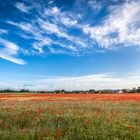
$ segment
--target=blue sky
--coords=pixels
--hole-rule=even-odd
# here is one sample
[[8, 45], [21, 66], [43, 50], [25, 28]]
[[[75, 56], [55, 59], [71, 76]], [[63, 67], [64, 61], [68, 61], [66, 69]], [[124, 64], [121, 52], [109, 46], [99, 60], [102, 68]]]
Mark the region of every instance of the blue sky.
[[140, 56], [140, 0], [68, 0], [70, 1], [62, 0], [4, 0], [6, 1], [0, 0], [0, 88], [13, 88], [18, 89], [25, 88], [33, 90], [45, 90], [64, 89], [69, 90], [82, 89], [84, 90], [93, 88], [94, 89], [102, 89], [107, 88], [111, 89], [120, 88], [130, 88], [140, 85], [140, 62], [139, 64]]

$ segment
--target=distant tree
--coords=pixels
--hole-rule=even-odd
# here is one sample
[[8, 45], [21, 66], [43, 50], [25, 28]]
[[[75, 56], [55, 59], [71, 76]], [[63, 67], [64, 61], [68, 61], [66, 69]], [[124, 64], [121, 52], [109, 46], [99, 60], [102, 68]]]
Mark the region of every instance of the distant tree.
[[93, 89], [91, 89], [87, 92], [90, 93], [95, 93], [95, 90]]
[[65, 94], [66, 92], [63, 88], [61, 91], [62, 94]]
[[29, 92], [31, 91], [24, 89], [22, 89], [18, 92]]
[[140, 93], [140, 87], [138, 87], [137, 90], [138, 93]]
[[61, 90], [55, 90], [56, 95], [57, 94], [61, 93]]
[[137, 88], [133, 87], [131, 91], [132, 93], [136, 93], [137, 92]]
[[122, 92], [125, 93], [129, 93], [129, 89], [122, 89]]

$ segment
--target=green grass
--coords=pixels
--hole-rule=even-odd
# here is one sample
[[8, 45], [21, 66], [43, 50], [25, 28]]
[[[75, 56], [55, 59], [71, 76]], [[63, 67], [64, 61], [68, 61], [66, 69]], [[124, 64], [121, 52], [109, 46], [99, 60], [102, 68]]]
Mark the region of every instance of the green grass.
[[115, 103], [109, 102], [78, 102], [73, 102], [18, 102], [10, 103], [6, 102], [0, 103], [0, 140], [59, 140], [140, 140], [140, 104], [131, 102], [113, 102]]

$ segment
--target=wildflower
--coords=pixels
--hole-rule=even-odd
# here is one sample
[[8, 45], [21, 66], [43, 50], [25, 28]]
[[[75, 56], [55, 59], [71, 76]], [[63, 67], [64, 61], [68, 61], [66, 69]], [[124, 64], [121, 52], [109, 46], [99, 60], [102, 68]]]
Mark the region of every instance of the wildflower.
[[132, 128], [134, 127], [132, 126], [127, 126], [127, 128], [131, 129]]
[[92, 122], [90, 120], [86, 120], [83, 122], [87, 125], [88, 125]]
[[61, 134], [61, 131], [57, 131], [55, 135], [56, 138], [60, 138]]
[[51, 132], [49, 130], [47, 134], [49, 135], [47, 136], [51, 136]]
[[101, 112], [97, 110], [96, 113], [96, 118], [99, 118], [101, 116]]

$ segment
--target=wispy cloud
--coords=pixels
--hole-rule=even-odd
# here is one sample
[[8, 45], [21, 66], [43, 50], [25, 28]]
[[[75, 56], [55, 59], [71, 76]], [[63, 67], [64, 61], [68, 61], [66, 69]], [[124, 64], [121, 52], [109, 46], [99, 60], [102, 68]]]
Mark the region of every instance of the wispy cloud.
[[[121, 3], [117, 3], [116, 5], [106, 5], [107, 8], [106, 13], [103, 17], [99, 18], [100, 13], [101, 9], [105, 8], [105, 2], [93, 0], [76, 0], [75, 3], [69, 10], [64, 7], [60, 7], [56, 6], [55, 2], [51, 1], [43, 5], [36, 2], [30, 1], [22, 2], [16, 2], [15, 7], [22, 12], [29, 13], [20, 19], [20, 21], [16, 20], [13, 21], [9, 19], [9, 20], [5, 22], [17, 28], [14, 32], [12, 29], [12, 33], [14, 33], [24, 40], [28, 40], [30, 42], [28, 45], [29, 47], [25, 49], [27, 50], [21, 52], [29, 51], [28, 55], [36, 54], [38, 55], [43, 54], [47, 54], [46, 49], [50, 54], [61, 53], [65, 53], [71, 55], [79, 55], [86, 54], [94, 52], [103, 52], [103, 50], [111, 50], [118, 49], [123, 47], [136, 46], [140, 45], [139, 35], [140, 37], [140, 25], [139, 27], [140, 19], [140, 2], [136, 0], [132, 1], [125, 1]], [[0, 30], [0, 34], [6, 33], [8, 31]], [[99, 24], [95, 24], [97, 20]], [[8, 33], [11, 34], [10, 30]], [[20, 43], [19, 41], [19, 45], [22, 46]], [[22, 49], [24, 50], [24, 45]]]
[[15, 5], [15, 7], [19, 9], [20, 11], [25, 13], [29, 13], [29, 12], [31, 9], [32, 8], [28, 6], [24, 3], [17, 2]]
[[25, 60], [24, 62], [23, 60], [16, 57], [17, 54], [20, 48], [18, 47], [20, 46], [18, 46], [14, 43], [7, 40], [3, 39], [0, 38], [0, 48], [1, 46], [0, 51], [0, 57], [7, 60], [21, 65], [25, 64]]
[[7, 34], [8, 32], [8, 31], [4, 29], [0, 29], [0, 34]]
[[[49, 45], [42, 42], [43, 39], [45, 34], [46, 38], [52, 34], [57, 36], [59, 41], [62, 42], [61, 38], [67, 39], [64, 42], [64, 43], [67, 49], [69, 45], [74, 47], [73, 51], [78, 49], [81, 53], [81, 50], [85, 51], [85, 47], [88, 51], [88, 48], [94, 48], [94, 45], [98, 46], [105, 49], [109, 49], [118, 48], [123, 44], [123, 46], [138, 45], [140, 44], [139, 39], [140, 32], [139, 26], [140, 18], [140, 6], [139, 8], [140, 3], [137, 1], [135, 1], [131, 2], [125, 2], [121, 4], [114, 6], [108, 6], [109, 14], [107, 14], [105, 18], [100, 21], [101, 24], [92, 26], [94, 25], [88, 24], [84, 24], [85, 22], [82, 23], [75, 15], [75, 13], [71, 11], [68, 11], [62, 10], [55, 6], [53, 8], [53, 6], [49, 8], [44, 7], [37, 10], [42, 11], [42, 15], [38, 19], [34, 19], [33, 22], [27, 23], [25, 22], [13, 24], [13, 25], [20, 26], [21, 29], [27, 32], [34, 34], [35, 32], [39, 32], [40, 36], [44, 34], [41, 40], [41, 41], [33, 43], [36, 44], [40, 44], [39, 49], [38, 48], [39, 52], [44, 52], [40, 50], [45, 45]], [[88, 3], [87, 8], [88, 6], [93, 7], [94, 11], [99, 11], [102, 7], [102, 3], [100, 3], [94, 0], [89, 0]], [[78, 36], [80, 37], [75, 36], [68, 31], [75, 31], [75, 28], [78, 32]], [[81, 7], [86, 4], [84, 1], [79, 3], [77, 0], [78, 5]], [[54, 40], [49, 42], [50, 47], [52, 45], [53, 45]], [[87, 38], [90, 37], [90, 40]], [[37, 49], [37, 45], [36, 46], [35, 48]], [[64, 48], [64, 44], [62, 47]]]
[[[40, 53], [45, 53], [43, 50], [44, 47], [47, 47], [50, 51], [52, 53], [66, 52], [64, 51], [67, 50], [71, 51], [70, 54], [74, 52], [75, 54], [80, 50], [83, 48], [86, 48], [87, 46], [86, 42], [79, 37], [77, 37], [69, 33], [68, 28], [70, 28], [72, 26], [78, 26], [76, 19], [71, 19], [73, 18], [69, 15], [67, 15], [68, 13], [60, 11], [56, 6], [54, 7], [48, 8], [44, 7], [44, 10], [40, 9], [40, 8], [37, 10], [42, 11], [43, 11], [42, 15], [30, 21], [26, 22], [20, 22], [20, 23], [12, 21], [7, 21], [7, 23], [17, 27], [21, 30], [24, 31], [20, 36], [26, 39], [34, 39], [34, 42], [31, 47]], [[54, 45], [59, 46], [59, 49], [57, 46], [57, 49], [53, 47]], [[62, 50], [63, 48], [63, 52]]]
[[83, 29], [83, 30], [86, 34], [90, 35], [91, 39], [93, 39], [93, 41], [98, 43], [99, 45], [100, 46], [104, 48], [110, 49], [118, 47], [127, 46], [139, 46], [140, 44], [139, 38], [140, 34], [140, 30], [139, 26], [140, 20], [140, 2], [138, 1], [133, 1], [131, 2], [126, 2], [125, 4], [114, 6], [109, 7], [109, 10], [110, 14], [106, 16], [106, 18], [102, 21], [101, 25], [93, 26], [89, 25], [85, 25]]
[[36, 87], [38, 86], [43, 89], [50, 89], [48, 90], [60, 89], [73, 90], [77, 89], [81, 90], [96, 89], [115, 89], [126, 88], [130, 88], [139, 86], [140, 82], [140, 77], [138, 76], [130, 76], [122, 78], [123, 77], [118, 77], [114, 76], [111, 74], [97, 74], [95, 75], [90, 75], [74, 77], [63, 77], [53, 78], [43, 79], [39, 81], [38, 80], [38, 85], [36, 85]]
[[90, 0], [88, 3], [91, 8], [96, 12], [100, 10], [101, 10], [102, 6], [102, 5], [99, 1], [95, 0]]
[[[89, 75], [73, 77], [60, 77], [62, 76], [54, 77], [50, 77], [42, 79], [37, 79], [32, 81], [30, 76], [30, 80], [28, 82], [26, 81], [18, 81], [10, 83], [10, 81], [7, 85], [8, 88], [14, 87], [17, 89], [25, 88], [25, 84], [26, 86], [26, 88], [32, 90], [54, 90], [58, 89], [73, 90], [78, 89], [76, 90], [80, 90], [97, 89], [95, 90], [102, 89], [114, 89], [129, 88], [136, 87], [140, 85], [140, 76], [129, 76], [129, 75], [126, 77], [118, 77], [111, 74], [97, 74], [95, 75]], [[1, 86], [3, 85], [1, 84], [0, 84]], [[2, 84], [5, 85], [7, 84]]]

